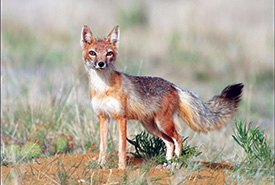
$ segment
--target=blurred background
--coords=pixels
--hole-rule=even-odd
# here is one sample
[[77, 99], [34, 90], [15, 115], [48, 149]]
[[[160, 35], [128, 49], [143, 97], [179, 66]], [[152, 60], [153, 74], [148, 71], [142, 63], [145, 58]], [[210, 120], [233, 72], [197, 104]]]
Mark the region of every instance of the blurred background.
[[[106, 1], [84, 0], [77, 1], [69, 0], [49, 0], [45, 1], [27, 0], [3, 0], [2, 5], [2, 19], [1, 42], [2, 46], [1, 71], [1, 83], [2, 87], [1, 98], [1, 117], [2, 135], [12, 135], [19, 140], [27, 138], [35, 124], [55, 125], [55, 132], [61, 132], [65, 130], [75, 137], [79, 137], [79, 144], [89, 139], [94, 131], [92, 125], [97, 123], [97, 119], [93, 114], [89, 99], [87, 75], [81, 58], [80, 35], [82, 26], [87, 23], [96, 37], [105, 37], [116, 24], [120, 26], [120, 41], [119, 56], [117, 62], [117, 70], [134, 75], [158, 76], [168, 80], [184, 88], [196, 93], [203, 101], [207, 101], [215, 95], [220, 93], [223, 88], [230, 84], [241, 82], [245, 84], [243, 100], [235, 119], [244, 119], [267, 130], [267, 134], [273, 139], [274, 123], [274, 23], [273, 0], [230, 0], [187, 0], [183, 1], [177, 0], [166, 1], [162, 0], [120, 0]], [[221, 134], [227, 134], [231, 139], [233, 121]], [[63, 101], [59, 116], [52, 114]], [[193, 132], [183, 131], [183, 135], [189, 135]], [[131, 125], [128, 129], [131, 134]]]

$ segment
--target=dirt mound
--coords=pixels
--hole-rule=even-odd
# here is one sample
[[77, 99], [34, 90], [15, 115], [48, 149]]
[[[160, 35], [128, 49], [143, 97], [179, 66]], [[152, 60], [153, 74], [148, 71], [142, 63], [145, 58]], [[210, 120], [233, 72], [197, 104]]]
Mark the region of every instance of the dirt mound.
[[184, 182], [184, 184], [224, 184], [226, 175], [226, 173], [230, 173], [232, 166], [227, 163], [210, 163], [205, 161], [199, 163], [204, 164], [198, 171], [189, 171], [186, 169], [176, 170], [172, 172], [168, 167], [162, 166], [157, 167], [151, 164], [146, 164], [146, 162], [136, 158], [134, 156], [128, 155], [127, 160], [127, 170], [120, 170], [116, 168], [117, 160], [117, 155], [111, 155], [105, 169], [94, 169], [93, 162], [95, 166], [98, 154], [86, 154], [82, 155], [76, 154], [69, 154], [67, 155], [59, 155], [49, 158], [40, 158], [29, 163], [19, 164], [15, 164], [8, 166], [1, 166], [1, 184], [15, 184], [16, 182], [22, 184], [64, 184], [68, 183], [79, 184], [120, 184], [125, 183], [129, 184], [134, 183], [151, 182], [154, 184], [171, 184]]

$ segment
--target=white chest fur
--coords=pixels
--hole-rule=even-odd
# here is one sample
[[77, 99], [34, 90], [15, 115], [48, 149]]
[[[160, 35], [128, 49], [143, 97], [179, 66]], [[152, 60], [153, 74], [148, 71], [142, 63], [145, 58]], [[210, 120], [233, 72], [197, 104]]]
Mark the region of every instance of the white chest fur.
[[95, 114], [103, 113], [111, 117], [112, 117], [112, 115], [120, 112], [121, 108], [121, 103], [116, 99], [110, 96], [106, 96], [106, 91], [108, 91], [110, 87], [109, 85], [110, 75], [107, 71], [103, 73], [91, 69], [89, 72], [90, 78], [90, 83], [92, 87], [92, 89], [96, 92], [94, 98], [93, 96], [91, 101], [93, 109], [97, 113]]
[[90, 79], [90, 83], [94, 91], [101, 93], [104, 93], [110, 88], [109, 83], [110, 77], [110, 73], [106, 72], [97, 72], [96, 70], [90, 69], [89, 71]]
[[121, 108], [121, 103], [117, 100], [115, 98], [109, 97], [100, 97], [96, 96], [92, 98], [92, 106], [94, 110], [97, 114], [102, 113], [103, 113], [111, 117], [112, 117], [113, 114], [116, 114], [120, 112]]

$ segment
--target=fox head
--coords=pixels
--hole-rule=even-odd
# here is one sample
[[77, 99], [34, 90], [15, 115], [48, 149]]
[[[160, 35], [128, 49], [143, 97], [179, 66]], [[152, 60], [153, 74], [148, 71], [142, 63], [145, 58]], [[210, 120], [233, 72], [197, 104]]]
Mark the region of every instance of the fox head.
[[103, 70], [109, 67], [109, 66], [113, 66], [113, 64], [115, 61], [118, 54], [119, 40], [119, 26], [114, 27], [112, 31], [103, 39], [94, 38], [93, 34], [88, 26], [84, 25], [82, 29], [81, 36], [80, 45], [81, 43], [83, 59], [87, 69]]

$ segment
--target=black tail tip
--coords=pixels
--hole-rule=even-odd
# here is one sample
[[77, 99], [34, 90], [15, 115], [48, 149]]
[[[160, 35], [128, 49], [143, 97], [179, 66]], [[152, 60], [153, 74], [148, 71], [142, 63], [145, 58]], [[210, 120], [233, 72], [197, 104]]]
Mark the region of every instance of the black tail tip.
[[243, 90], [244, 85], [243, 83], [240, 83], [236, 84], [227, 86], [222, 92], [221, 95], [222, 99], [223, 98], [236, 101], [237, 103], [240, 102]]

